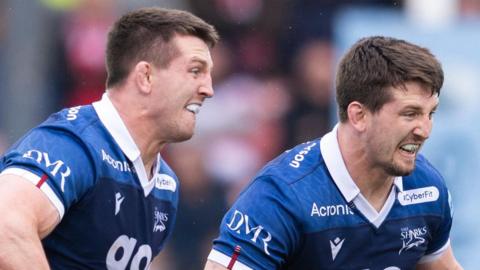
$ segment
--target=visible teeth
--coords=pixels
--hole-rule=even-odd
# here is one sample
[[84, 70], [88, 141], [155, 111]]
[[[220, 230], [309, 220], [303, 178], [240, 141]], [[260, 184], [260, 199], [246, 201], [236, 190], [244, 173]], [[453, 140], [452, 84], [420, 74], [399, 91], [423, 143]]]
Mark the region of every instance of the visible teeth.
[[402, 149], [409, 152], [413, 153], [417, 151], [419, 147], [419, 145], [415, 144], [408, 144], [401, 146], [401, 150]]
[[186, 109], [195, 114], [197, 114], [198, 113], [200, 109], [200, 105], [198, 104], [190, 104], [186, 106]]

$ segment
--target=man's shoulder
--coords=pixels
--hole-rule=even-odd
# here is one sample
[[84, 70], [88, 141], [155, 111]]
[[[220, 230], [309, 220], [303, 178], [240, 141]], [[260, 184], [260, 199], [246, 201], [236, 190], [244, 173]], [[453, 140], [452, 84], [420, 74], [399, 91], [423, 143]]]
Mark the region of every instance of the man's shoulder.
[[326, 171], [324, 164], [323, 158], [320, 151], [320, 143], [318, 139], [300, 144], [286, 151], [270, 162], [261, 170], [257, 176], [257, 178], [267, 177], [274, 179], [280, 183], [278, 184], [283, 184], [290, 185], [309, 178], [315, 174], [315, 178], [318, 178], [318, 171]]
[[66, 141], [72, 141], [83, 146], [90, 145], [94, 146], [103, 141], [108, 140], [109, 137], [98, 116], [91, 105], [86, 105], [82, 106], [77, 106], [63, 109], [51, 115], [41, 124], [32, 130], [32, 132], [48, 135], [53, 133], [59, 135], [61, 140], [59, 143]]
[[424, 156], [419, 155], [416, 160], [415, 170], [410, 175], [403, 177], [403, 191], [398, 198], [402, 205], [412, 205], [424, 209], [429, 209], [434, 212], [441, 210], [440, 208], [436, 209], [429, 208], [434, 204], [424, 204], [427, 202], [436, 202], [442, 204], [450, 200], [448, 189], [442, 176]]
[[86, 105], [84, 106], [79, 106], [67, 108], [61, 110], [49, 116], [46, 121], [39, 125], [39, 128], [50, 128], [60, 130], [68, 130], [74, 133], [80, 134], [84, 132], [88, 128], [100, 120], [95, 112], [92, 105]]
[[15, 159], [15, 157], [31, 157], [40, 160], [40, 156], [48, 156], [49, 159], [59, 160], [63, 162], [71, 161], [72, 164], [78, 164], [82, 159], [79, 157], [85, 157], [84, 160], [92, 158], [91, 153], [101, 149], [102, 145], [107, 145], [110, 139], [105, 131], [97, 125], [100, 124], [92, 106], [78, 106], [64, 109], [49, 116], [45, 121], [28, 132], [9, 148], [5, 154], [5, 159]]
[[418, 155], [416, 159], [416, 163], [414, 171], [410, 175], [405, 177], [406, 180], [412, 179], [414, 181], [407, 181], [407, 183], [412, 183], [410, 184], [418, 186], [433, 185], [442, 187], [446, 185], [442, 176], [436, 168], [422, 155]]

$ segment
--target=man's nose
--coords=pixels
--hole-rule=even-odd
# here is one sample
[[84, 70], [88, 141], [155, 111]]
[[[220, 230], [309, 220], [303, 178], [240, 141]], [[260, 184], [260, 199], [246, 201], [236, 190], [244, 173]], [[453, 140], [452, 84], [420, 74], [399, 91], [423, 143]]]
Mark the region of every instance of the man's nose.
[[199, 90], [200, 94], [208, 98], [213, 97], [214, 93], [211, 75], [208, 75], [203, 84], [201, 85]]
[[432, 128], [432, 120], [430, 116], [426, 116], [419, 120], [417, 125], [413, 131], [414, 135], [421, 137], [423, 139], [427, 139], [430, 135]]

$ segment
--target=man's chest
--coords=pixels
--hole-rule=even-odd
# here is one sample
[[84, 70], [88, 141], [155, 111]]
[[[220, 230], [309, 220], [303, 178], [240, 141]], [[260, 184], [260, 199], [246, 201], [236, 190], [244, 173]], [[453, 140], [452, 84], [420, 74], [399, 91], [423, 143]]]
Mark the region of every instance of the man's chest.
[[[386, 269], [392, 270], [399, 269], [412, 269], [421, 257], [425, 254], [433, 237], [436, 221], [433, 217], [415, 216], [393, 219], [386, 219], [378, 228], [374, 226], [354, 211], [344, 215], [331, 209], [330, 215], [315, 215], [317, 220], [310, 225], [312, 229], [317, 224], [321, 224], [321, 230], [304, 233], [301, 251], [295, 257], [294, 262], [289, 269], [377, 269], [381, 270]], [[323, 219], [321, 223], [318, 219]]]
[[162, 199], [151, 194], [145, 198], [143, 191], [137, 187], [109, 179], [102, 179], [89, 194], [67, 212], [62, 221], [49, 238], [44, 243], [47, 250], [68, 254], [75, 260], [86, 261], [90, 260], [94, 265], [113, 266], [108, 269], [121, 269], [134, 264], [138, 267], [146, 266], [161, 249], [168, 235], [172, 231], [176, 212], [176, 202], [167, 198]]

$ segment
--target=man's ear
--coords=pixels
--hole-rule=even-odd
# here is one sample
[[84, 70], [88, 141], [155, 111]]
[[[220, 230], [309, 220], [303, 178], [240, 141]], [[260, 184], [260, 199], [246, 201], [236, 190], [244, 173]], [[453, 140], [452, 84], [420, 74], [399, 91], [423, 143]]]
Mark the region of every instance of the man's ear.
[[135, 66], [133, 71], [134, 73], [134, 77], [135, 83], [138, 87], [138, 88], [143, 94], [147, 94], [151, 92], [152, 86], [152, 76], [153, 68], [151, 64], [145, 61], [139, 61]]
[[347, 110], [348, 120], [351, 125], [359, 132], [364, 131], [367, 125], [368, 111], [368, 110], [364, 105], [359, 102], [355, 101], [353, 101], [348, 105]]

